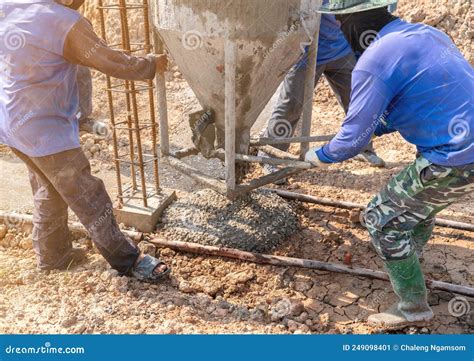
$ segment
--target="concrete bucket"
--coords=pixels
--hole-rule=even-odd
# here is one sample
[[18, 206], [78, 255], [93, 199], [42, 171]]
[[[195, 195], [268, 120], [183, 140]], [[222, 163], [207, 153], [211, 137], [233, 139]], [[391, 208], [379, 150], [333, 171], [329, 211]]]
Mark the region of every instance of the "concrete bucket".
[[[297, 61], [306, 45], [310, 44], [319, 26], [317, 11], [321, 5], [322, 0], [234, 0], [230, 1], [214, 0], [153, 0], [151, 4], [151, 18], [153, 24], [183, 75], [192, 88], [204, 110], [210, 110], [215, 127], [216, 142], [212, 134], [212, 148], [224, 148], [225, 134], [226, 70], [226, 44], [232, 42], [236, 50], [235, 61], [235, 152], [248, 155], [250, 139], [250, 129], [269, 100], [277, 89], [287, 72]], [[204, 156], [210, 156], [213, 149], [199, 147]]]

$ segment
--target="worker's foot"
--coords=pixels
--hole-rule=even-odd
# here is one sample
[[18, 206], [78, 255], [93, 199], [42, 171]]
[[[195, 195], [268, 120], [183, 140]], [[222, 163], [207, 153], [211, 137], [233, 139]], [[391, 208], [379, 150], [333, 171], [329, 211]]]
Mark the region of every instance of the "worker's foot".
[[85, 249], [76, 247], [73, 247], [69, 252], [58, 260], [53, 264], [43, 265], [38, 265], [38, 269], [43, 271], [60, 270], [66, 270], [72, 267], [81, 263], [87, 259], [87, 254]]
[[384, 160], [377, 155], [374, 151], [370, 150], [364, 150], [354, 158], [356, 160], [368, 163], [372, 166], [382, 168], [386, 166], [386, 164]]
[[[265, 175], [269, 175], [277, 172], [281, 169], [273, 165], [267, 164], [263, 164], [262, 167], [263, 172]], [[288, 183], [287, 179], [285, 178], [274, 182], [275, 185], [284, 185]], [[268, 154], [261, 151], [259, 151], [257, 156], [267, 158], [270, 156]]]
[[172, 270], [167, 265], [158, 259], [149, 255], [141, 254], [135, 263], [135, 264], [131, 271], [131, 275], [137, 279], [144, 282], [155, 283], [157, 282], [169, 274]]
[[386, 330], [398, 330], [410, 326], [424, 327], [433, 319], [434, 315], [429, 306], [425, 305], [420, 305], [417, 310], [409, 313], [400, 311], [397, 303], [384, 312], [372, 315], [368, 317], [368, 325]]
[[79, 121], [79, 127], [80, 131], [93, 134], [104, 137], [109, 133], [108, 127], [107, 126], [104, 122], [95, 120], [93, 119], [87, 118]]

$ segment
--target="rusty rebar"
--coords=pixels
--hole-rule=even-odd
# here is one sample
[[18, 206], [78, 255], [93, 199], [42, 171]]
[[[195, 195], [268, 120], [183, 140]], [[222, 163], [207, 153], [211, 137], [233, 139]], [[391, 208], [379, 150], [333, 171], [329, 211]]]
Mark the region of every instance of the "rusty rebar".
[[[134, 123], [135, 127], [135, 134], [136, 140], [138, 161], [141, 185], [141, 190], [143, 197], [143, 203], [144, 207], [148, 207], [147, 192], [146, 181], [143, 160], [143, 152], [141, 139], [139, 119], [135, 83], [134, 81], [129, 81], [131, 93], [130, 94], [132, 106], [133, 118]], [[124, 49], [129, 55], [131, 50], [130, 45], [130, 36], [128, 24], [128, 18], [125, 0], [119, 0], [120, 8], [120, 13], [122, 25], [122, 35], [124, 42]]]
[[[130, 169], [133, 190], [137, 190], [136, 174], [134, 160], [135, 162], [135, 149], [133, 136], [132, 123], [132, 111], [131, 98], [130, 96], [131, 92], [130, 85], [129, 81], [124, 81], [125, 94], [126, 100], [127, 115], [126, 115], [128, 131], [129, 143], [129, 149], [131, 162]], [[126, 32], [127, 31], [124, 25], [128, 20], [127, 17], [126, 8], [123, 6], [119, 6], [121, 24], [122, 50], [126, 51], [129, 54], [130, 45], [127, 41]]]
[[[111, 89], [112, 84], [111, 77], [107, 75], [106, 78], [107, 92], [109, 109], [110, 119], [113, 131], [112, 132], [113, 149], [114, 155], [114, 159], [116, 174], [117, 190], [118, 198], [123, 196], [122, 190], [122, 186], [120, 168], [120, 162], [118, 159], [118, 152], [117, 131], [115, 127], [115, 116], [113, 102], [113, 95]], [[101, 32], [102, 39], [107, 43], [107, 39], [105, 25], [105, 20], [103, 7], [103, 0], [99, 0], [99, 13]]]

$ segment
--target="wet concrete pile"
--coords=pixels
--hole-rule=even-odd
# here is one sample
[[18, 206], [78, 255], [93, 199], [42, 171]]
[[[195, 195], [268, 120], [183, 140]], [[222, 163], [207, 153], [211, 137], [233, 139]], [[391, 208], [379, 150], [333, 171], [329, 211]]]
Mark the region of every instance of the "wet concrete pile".
[[269, 191], [258, 190], [242, 197], [232, 202], [222, 195], [209, 189], [189, 194], [180, 198], [165, 211], [163, 218], [164, 227], [161, 235], [170, 240], [176, 240], [214, 246], [229, 247], [254, 252], [268, 252], [280, 244], [299, 229], [298, 218], [288, 202]]

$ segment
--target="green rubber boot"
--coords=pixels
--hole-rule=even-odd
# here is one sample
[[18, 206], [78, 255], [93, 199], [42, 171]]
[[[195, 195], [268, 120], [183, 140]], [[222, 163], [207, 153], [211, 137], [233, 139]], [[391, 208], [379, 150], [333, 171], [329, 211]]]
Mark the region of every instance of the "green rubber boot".
[[372, 315], [368, 319], [368, 323], [373, 326], [391, 330], [404, 328], [408, 326], [425, 326], [434, 316], [432, 311], [427, 302], [427, 292], [424, 278], [417, 255], [415, 254], [404, 260], [390, 261], [386, 261], [386, 266], [394, 291], [399, 296], [400, 301], [384, 312]]

